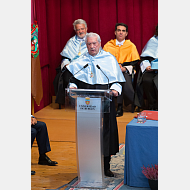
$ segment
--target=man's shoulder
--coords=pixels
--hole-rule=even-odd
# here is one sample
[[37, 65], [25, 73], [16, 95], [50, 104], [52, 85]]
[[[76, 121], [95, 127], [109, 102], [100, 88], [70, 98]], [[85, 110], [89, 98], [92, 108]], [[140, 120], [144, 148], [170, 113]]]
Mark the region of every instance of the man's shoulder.
[[106, 51], [102, 49], [101, 52], [103, 53], [101, 53], [104, 58], [115, 59], [115, 58], [111, 53]]
[[[76, 39], [76, 35], [72, 37], [67, 41], [67, 42], [62, 51], [60, 54], [63, 56], [68, 57], [68, 49], [73, 46], [73, 44], [77, 43], [76, 42], [75, 37]], [[69, 57], [70, 59], [70, 54]]]
[[158, 37], [154, 36], [150, 38], [148, 42], [156, 42], [157, 44], [158, 40]]
[[135, 44], [129, 40], [125, 40], [124, 44], [127, 45], [135, 46]]
[[106, 51], [102, 49], [101, 51], [103, 55], [109, 55], [107, 56], [112, 55], [111, 53]]
[[129, 40], [125, 40], [124, 44], [122, 45], [125, 47], [127, 47], [136, 48], [136, 45], [134, 43]]
[[107, 42], [104, 46], [115, 46], [116, 44], [116, 39], [111, 39], [111, 40]]
[[72, 37], [68, 40], [68, 42], [71, 41], [76, 41], [77, 40], [76, 35]]

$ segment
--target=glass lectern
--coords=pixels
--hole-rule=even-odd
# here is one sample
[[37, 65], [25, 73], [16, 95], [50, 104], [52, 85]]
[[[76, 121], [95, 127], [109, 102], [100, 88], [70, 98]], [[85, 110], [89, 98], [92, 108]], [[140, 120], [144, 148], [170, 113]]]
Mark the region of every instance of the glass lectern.
[[108, 185], [104, 178], [103, 147], [103, 119], [104, 113], [110, 113], [111, 90], [89, 89], [72, 89], [66, 88], [66, 99], [65, 103], [66, 109], [75, 109], [75, 115], [76, 137], [77, 164], [78, 170], [78, 179], [79, 183], [78, 183], [77, 187], [84, 187], [104, 188]]

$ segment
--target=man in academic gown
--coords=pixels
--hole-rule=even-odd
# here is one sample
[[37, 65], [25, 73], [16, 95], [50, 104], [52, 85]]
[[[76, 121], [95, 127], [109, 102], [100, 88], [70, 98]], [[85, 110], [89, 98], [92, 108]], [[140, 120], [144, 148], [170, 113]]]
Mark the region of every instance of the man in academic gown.
[[[84, 54], [79, 58], [67, 66], [65, 67], [67, 68], [66, 72], [70, 78], [69, 88], [95, 89], [108, 89], [108, 81], [107, 76], [109, 79], [109, 86], [112, 91], [114, 97], [119, 95], [117, 94], [121, 94], [122, 88], [121, 83], [125, 82], [125, 81], [118, 63], [114, 56], [109, 53], [102, 50], [101, 45], [101, 40], [98, 34], [94, 33], [90, 33], [86, 35], [86, 41], [88, 52]], [[119, 146], [118, 133], [115, 108], [114, 99], [113, 97], [110, 103], [110, 113], [104, 113], [103, 132], [103, 141], [104, 163], [104, 172], [106, 176], [113, 177], [114, 175], [110, 170], [110, 164], [109, 164], [111, 156], [115, 154], [119, 151]], [[96, 65], [100, 66], [98, 69]]]
[[158, 110], [158, 24], [156, 27], [155, 35], [151, 38], [150, 39], [145, 46], [142, 51], [141, 57], [140, 70], [138, 75], [136, 88], [135, 97], [135, 105], [139, 107], [139, 108], [143, 108], [144, 106], [144, 102], [143, 93], [145, 92], [148, 102], [148, 109], [151, 110]]
[[133, 103], [134, 97], [134, 90], [132, 84], [132, 80], [131, 76], [133, 67], [139, 60], [140, 58], [137, 50], [135, 45], [129, 40], [125, 40], [128, 34], [128, 27], [126, 24], [122, 23], [116, 23], [115, 28], [115, 33], [116, 39], [108, 41], [104, 46], [103, 49], [108, 52], [115, 56], [120, 66], [122, 72], [126, 81], [127, 82], [123, 84], [122, 89], [123, 87], [122, 93], [121, 95], [117, 97], [118, 108], [117, 111], [116, 116], [118, 117], [123, 115], [123, 98], [125, 106], [129, 105], [129, 104]]
[[77, 19], [79, 20], [75, 20], [73, 24], [76, 35], [69, 39], [67, 43], [60, 54], [61, 54], [62, 58], [61, 65], [56, 69], [58, 73], [55, 78], [53, 83], [56, 96], [56, 98], [55, 102], [63, 105], [65, 100], [65, 88], [67, 87], [68, 83], [63, 80], [64, 70], [66, 69], [65, 66], [69, 64], [70, 64], [70, 62], [78, 58], [82, 55], [87, 52], [87, 46], [86, 48], [85, 38], [87, 31], [87, 25], [85, 21], [81, 19]]

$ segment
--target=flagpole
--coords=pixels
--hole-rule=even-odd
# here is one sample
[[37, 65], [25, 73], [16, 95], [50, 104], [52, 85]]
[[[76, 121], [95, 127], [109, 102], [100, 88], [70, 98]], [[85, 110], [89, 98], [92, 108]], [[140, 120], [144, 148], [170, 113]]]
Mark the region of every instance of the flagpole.
[[[32, 13], [31, 18], [31, 24], [33, 24], [35, 19], [36, 19], [35, 10], [35, 1], [33, 0], [31, 0], [31, 15]], [[34, 99], [31, 95], [31, 115], [34, 115]]]

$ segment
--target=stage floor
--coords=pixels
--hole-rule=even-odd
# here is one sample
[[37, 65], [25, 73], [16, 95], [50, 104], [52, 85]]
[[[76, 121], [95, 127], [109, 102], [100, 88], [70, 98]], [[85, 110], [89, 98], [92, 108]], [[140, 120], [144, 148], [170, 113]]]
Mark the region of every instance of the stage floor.
[[[64, 109], [60, 109], [54, 108], [50, 103], [50, 105], [35, 113], [34, 115], [37, 119], [37, 120], [45, 122], [47, 126], [50, 142], [51, 150], [52, 151], [46, 154], [53, 160], [58, 162], [58, 166], [46, 166], [38, 165], [38, 157], [39, 157], [37, 144], [35, 140], [31, 152], [31, 170], [37, 171], [35, 175], [31, 176], [31, 190], [44, 189], [55, 189], [69, 182], [77, 176], [76, 152], [75, 133], [75, 110], [67, 111]], [[119, 143], [125, 144], [125, 132], [126, 126], [133, 118], [138, 112], [130, 113], [132, 112], [124, 112], [124, 114], [122, 117], [118, 117], [117, 120], [119, 135]]]

